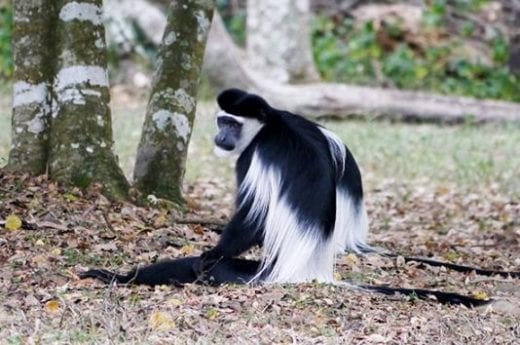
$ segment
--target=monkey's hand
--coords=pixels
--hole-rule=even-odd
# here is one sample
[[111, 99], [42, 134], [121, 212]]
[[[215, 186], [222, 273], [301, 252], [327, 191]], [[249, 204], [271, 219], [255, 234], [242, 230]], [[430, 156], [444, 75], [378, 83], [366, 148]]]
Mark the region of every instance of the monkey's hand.
[[201, 254], [199, 267], [196, 268], [197, 272], [199, 275], [207, 273], [212, 270], [217, 263], [221, 260], [223, 256], [221, 252], [218, 248], [214, 248]]

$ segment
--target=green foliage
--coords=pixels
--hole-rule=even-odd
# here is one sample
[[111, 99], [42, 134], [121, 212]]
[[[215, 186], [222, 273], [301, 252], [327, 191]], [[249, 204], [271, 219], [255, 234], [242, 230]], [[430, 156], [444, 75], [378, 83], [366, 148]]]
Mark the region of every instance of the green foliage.
[[13, 17], [13, 13], [12, 6], [5, 5], [0, 7], [0, 78], [7, 78], [11, 76], [13, 72], [13, 66], [12, 43]]
[[227, 0], [216, 0], [216, 6], [218, 10], [221, 15], [225, 25], [228, 31], [238, 45], [244, 46], [246, 42], [246, 1], [242, 0], [238, 0], [233, 1]]
[[[466, 23], [462, 27], [460, 36], [455, 36], [448, 39], [439, 39], [433, 44], [418, 48], [406, 40], [400, 26], [394, 23], [376, 26], [371, 21], [361, 25], [348, 18], [339, 24], [323, 16], [317, 16], [313, 26], [313, 46], [315, 61], [324, 79], [366, 85], [393, 86], [406, 89], [425, 89], [447, 94], [465, 95], [480, 98], [493, 98], [520, 102], [520, 76], [512, 74], [506, 65], [509, 54], [508, 41], [502, 36], [498, 36], [488, 43], [492, 63], [488, 64], [471, 60], [459, 52], [464, 39], [473, 34], [475, 29], [472, 23]], [[437, 27], [442, 25], [446, 10], [446, 0], [433, 0], [423, 14], [423, 21], [425, 36], [429, 32], [432, 37], [441, 30]], [[458, 0], [455, 5], [470, 11], [486, 2], [482, 0]], [[389, 39], [394, 45], [388, 45]]]

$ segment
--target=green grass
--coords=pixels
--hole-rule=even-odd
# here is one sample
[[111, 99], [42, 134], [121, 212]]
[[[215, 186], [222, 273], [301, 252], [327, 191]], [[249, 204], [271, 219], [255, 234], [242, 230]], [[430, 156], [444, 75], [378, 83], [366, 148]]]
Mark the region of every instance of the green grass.
[[427, 184], [435, 186], [456, 186], [469, 190], [477, 190], [481, 188], [494, 187], [511, 196], [520, 196], [520, 156], [519, 152], [520, 130], [519, 125], [491, 125], [475, 126], [467, 125], [457, 126], [417, 125], [382, 122], [344, 122], [325, 122], [326, 126], [334, 130], [348, 145], [361, 166], [369, 184], [377, 188], [379, 180], [399, 180], [412, 187]]
[[[365, 180], [369, 188], [379, 188], [382, 183], [400, 181], [399, 185], [404, 185], [412, 188], [416, 186], [433, 187], [456, 187], [470, 191], [493, 187], [510, 196], [520, 196], [520, 157], [518, 144], [520, 140], [520, 126], [491, 124], [478, 126], [469, 125], [451, 126], [442, 126], [431, 124], [409, 124], [385, 122], [353, 121], [322, 121], [324, 125], [338, 134], [350, 148], [362, 169]], [[215, 157], [212, 153], [213, 148], [214, 122], [213, 115], [217, 109], [207, 104], [202, 104], [196, 121], [187, 168], [187, 181], [192, 182], [198, 178], [210, 178], [216, 176], [226, 176], [232, 180], [232, 163]]]
[[120, 164], [128, 178], [131, 177], [135, 160], [138, 145], [140, 138], [146, 107], [143, 105], [138, 107], [126, 108], [112, 107], [112, 116], [114, 139], [115, 143], [114, 147]]
[[[334, 131], [346, 142], [362, 168], [366, 183], [369, 188], [378, 188], [383, 183], [396, 181], [411, 188], [419, 187], [455, 187], [471, 191], [492, 187], [510, 197], [520, 197], [520, 150], [518, 144], [520, 140], [520, 125], [481, 125], [442, 126], [427, 124], [420, 125], [384, 122], [350, 121], [324, 121], [325, 125]], [[213, 103], [204, 102], [199, 104], [197, 117], [190, 147], [186, 176], [187, 182], [192, 183], [199, 179], [223, 178], [234, 182], [232, 174], [233, 161], [219, 159], [213, 155], [214, 115], [216, 108]], [[131, 176], [145, 110], [144, 105], [136, 108], [113, 108], [113, 120], [115, 147], [121, 165], [127, 176]], [[9, 101], [4, 96], [0, 101], [0, 166], [6, 163], [10, 139]]]

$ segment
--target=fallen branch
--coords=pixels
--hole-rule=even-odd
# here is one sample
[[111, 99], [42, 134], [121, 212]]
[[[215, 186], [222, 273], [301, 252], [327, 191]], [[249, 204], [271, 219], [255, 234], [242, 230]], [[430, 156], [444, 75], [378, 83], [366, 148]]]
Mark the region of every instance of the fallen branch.
[[479, 100], [467, 97], [458, 97], [439, 95], [421, 92], [366, 87], [333, 83], [316, 83], [293, 85], [277, 83], [266, 79], [259, 73], [248, 68], [244, 62], [244, 54], [233, 42], [226, 30], [219, 15], [215, 14], [206, 50], [205, 63], [204, 68], [211, 83], [218, 89], [236, 87], [259, 93], [275, 106], [309, 117], [343, 117], [362, 116], [372, 118], [388, 118], [409, 121], [456, 123], [467, 121], [478, 122], [520, 122], [520, 105], [515, 103], [490, 100]]

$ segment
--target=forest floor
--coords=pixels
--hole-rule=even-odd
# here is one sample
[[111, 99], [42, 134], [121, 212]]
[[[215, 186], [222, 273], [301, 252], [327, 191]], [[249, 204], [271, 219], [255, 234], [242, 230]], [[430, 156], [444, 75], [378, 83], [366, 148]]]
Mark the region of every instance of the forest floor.
[[[213, 287], [188, 285], [183, 288], [106, 286], [92, 280], [79, 280], [76, 274], [91, 267], [126, 270], [139, 263], [149, 263], [161, 258], [196, 255], [216, 242], [218, 237], [214, 227], [177, 223], [180, 214], [156, 207], [138, 207], [129, 203], [112, 204], [101, 195], [95, 186], [88, 190], [66, 189], [42, 177], [15, 176], [0, 174], [0, 344], [15, 344], [267, 344], [282, 343], [317, 344], [518, 344], [520, 337], [520, 280], [458, 273], [439, 268], [422, 269], [415, 265], [375, 256], [361, 257], [346, 255], [338, 258], [338, 278], [363, 283], [428, 288], [496, 298], [495, 304], [473, 309], [399, 297], [391, 298], [324, 284]], [[339, 134], [353, 151], [364, 171], [370, 227], [370, 243], [403, 253], [504, 270], [520, 270], [520, 156], [514, 153], [520, 140], [520, 128], [516, 126], [460, 126], [408, 125], [379, 122], [329, 122], [324, 123]], [[191, 146], [185, 191], [190, 209], [186, 217], [225, 221], [232, 214], [233, 192], [232, 163], [213, 159], [211, 152], [214, 105], [201, 105]], [[117, 151], [125, 171], [130, 175], [144, 104], [123, 101], [114, 103], [114, 123]], [[20, 229], [8, 230], [5, 219], [11, 214], [23, 221]], [[0, 158], [7, 150], [4, 136], [0, 141]], [[0, 127], [4, 133], [5, 118], [0, 113]]]

